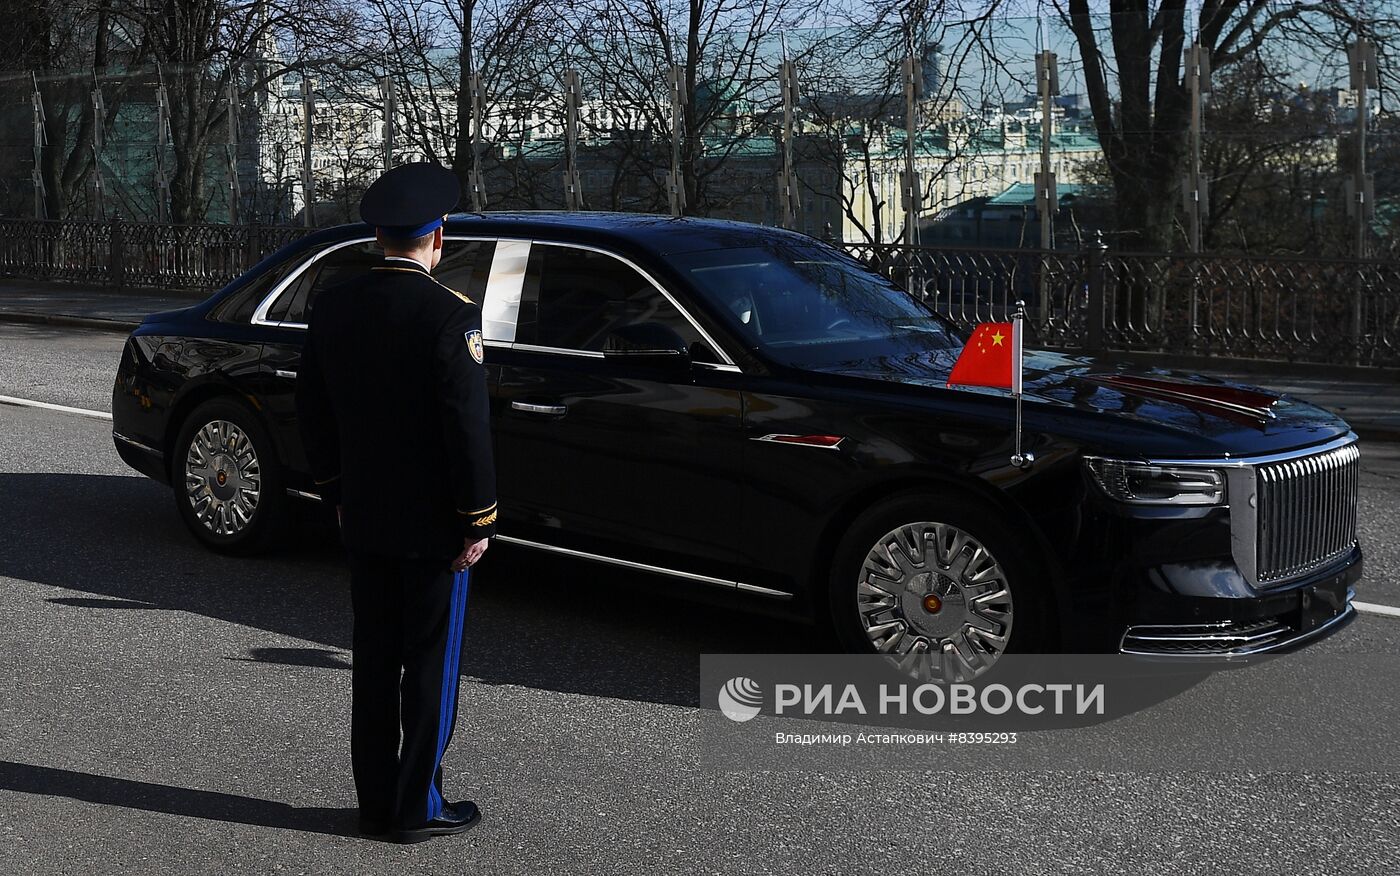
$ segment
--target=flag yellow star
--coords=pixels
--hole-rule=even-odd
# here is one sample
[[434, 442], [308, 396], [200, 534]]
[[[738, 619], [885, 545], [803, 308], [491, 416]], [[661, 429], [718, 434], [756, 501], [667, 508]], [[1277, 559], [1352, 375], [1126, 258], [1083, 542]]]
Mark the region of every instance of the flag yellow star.
[[1005, 336], [998, 331], [992, 335], [993, 343], [994, 345], [998, 346], [1002, 345], [1002, 341], [1004, 340]]

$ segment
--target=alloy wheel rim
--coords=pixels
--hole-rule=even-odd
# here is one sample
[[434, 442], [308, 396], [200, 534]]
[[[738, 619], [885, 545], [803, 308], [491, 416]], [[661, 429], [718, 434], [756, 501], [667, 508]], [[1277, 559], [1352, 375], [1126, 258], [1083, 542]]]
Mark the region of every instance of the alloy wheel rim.
[[245, 432], [228, 420], [212, 420], [195, 433], [190, 443], [185, 462], [185, 486], [187, 499], [195, 516], [208, 531], [221, 536], [237, 535], [249, 526], [256, 512], [261, 492], [262, 481], [259, 460], [254, 445]]
[[964, 530], [950, 524], [924, 521], [905, 524], [879, 538], [863, 558], [857, 590], [857, 606], [862, 627], [875, 651], [895, 657], [903, 669], [921, 677], [944, 682], [969, 680], [987, 671], [1008, 648], [1013, 622], [1013, 600], [1002, 566], [983, 543]]

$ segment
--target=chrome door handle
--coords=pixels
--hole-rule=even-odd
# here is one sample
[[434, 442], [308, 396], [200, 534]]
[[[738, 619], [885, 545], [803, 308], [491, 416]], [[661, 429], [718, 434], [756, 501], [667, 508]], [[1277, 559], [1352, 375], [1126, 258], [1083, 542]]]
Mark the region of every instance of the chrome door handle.
[[562, 405], [549, 405], [535, 404], [517, 401], [511, 401], [511, 408], [518, 411], [556, 416], [561, 416], [565, 414], [567, 410], [566, 406]]
[[297, 372], [292, 370], [276, 369], [274, 372], [277, 377], [293, 379], [297, 379]]

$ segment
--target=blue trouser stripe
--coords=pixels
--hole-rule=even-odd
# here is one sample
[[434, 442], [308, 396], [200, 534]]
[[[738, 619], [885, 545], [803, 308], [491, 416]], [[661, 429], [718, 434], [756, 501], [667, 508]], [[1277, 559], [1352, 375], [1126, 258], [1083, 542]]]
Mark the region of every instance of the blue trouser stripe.
[[436, 786], [436, 775], [441, 763], [454, 716], [454, 707], [460, 660], [460, 653], [465, 616], [465, 606], [469, 575], [468, 569], [455, 574], [450, 600], [448, 636], [445, 648], [437, 745], [433, 771], [430, 780], [427, 810], [429, 821], [440, 814], [443, 802]]

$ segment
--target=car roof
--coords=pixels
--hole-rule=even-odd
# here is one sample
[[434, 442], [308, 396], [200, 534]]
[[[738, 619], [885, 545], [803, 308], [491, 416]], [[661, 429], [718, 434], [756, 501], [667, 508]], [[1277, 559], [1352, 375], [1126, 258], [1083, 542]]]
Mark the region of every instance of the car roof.
[[[581, 211], [512, 211], [507, 212], [457, 213], [450, 215], [446, 224], [448, 233], [542, 237], [555, 237], [572, 242], [618, 244], [659, 254], [664, 254], [753, 245], [763, 242], [812, 242], [813, 238], [793, 231], [750, 223], [695, 217], [676, 218], [653, 214]], [[367, 233], [369, 229], [362, 223], [337, 228], [341, 233], [355, 228], [356, 233]]]

